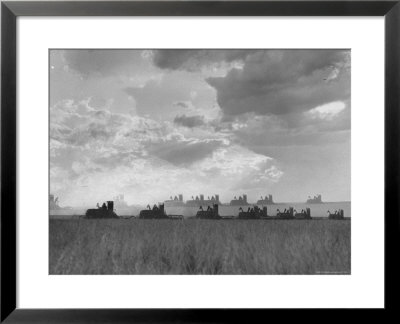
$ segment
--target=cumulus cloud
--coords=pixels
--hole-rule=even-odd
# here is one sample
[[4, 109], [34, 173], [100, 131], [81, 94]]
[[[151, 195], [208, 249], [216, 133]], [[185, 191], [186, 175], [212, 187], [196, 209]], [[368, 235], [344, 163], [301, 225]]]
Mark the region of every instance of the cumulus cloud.
[[[223, 134], [203, 132], [202, 136], [187, 137], [169, 122], [162, 123], [148, 118], [113, 113], [105, 109], [97, 109], [90, 106], [90, 100], [78, 102], [67, 100], [51, 107], [51, 139], [50, 143], [51, 161], [51, 190], [55, 190], [67, 204], [79, 204], [83, 198], [96, 200], [107, 199], [107, 195], [127, 192], [127, 198], [137, 195], [135, 203], [157, 199], [169, 192], [171, 187], [176, 188], [188, 195], [199, 190], [219, 192], [224, 188], [224, 192], [231, 193], [239, 188], [245, 188], [247, 184], [254, 187], [265, 186], [279, 179], [281, 172], [270, 157], [258, 154], [246, 149], [230, 143]], [[209, 182], [211, 175], [215, 181]], [[82, 194], [89, 191], [89, 195]]]
[[233, 69], [224, 77], [214, 77], [208, 79], [208, 83], [217, 90], [217, 98], [220, 108], [227, 117], [253, 112], [262, 115], [282, 115], [297, 112], [302, 112], [333, 101], [348, 100], [350, 93], [349, 52], [341, 50], [297, 50], [293, 51], [279, 50], [268, 50], [262, 52], [258, 52], [248, 56], [245, 61], [242, 69]]
[[194, 165], [208, 178], [213, 179], [221, 179], [217, 181], [224, 181], [220, 178], [229, 179], [230, 183], [228, 187], [233, 190], [263, 188], [267, 187], [272, 183], [277, 182], [284, 173], [277, 167], [273, 158], [260, 154], [254, 152], [239, 145], [229, 145], [231, 146], [221, 147], [214, 151], [213, 154]]
[[148, 118], [117, 113], [113, 113], [106, 109], [98, 109], [94, 108], [89, 105], [90, 100], [84, 100], [79, 102], [75, 102], [70, 100], [65, 100], [58, 103], [50, 108], [51, 128], [50, 132], [51, 138], [71, 144], [78, 145], [83, 145], [90, 142], [99, 140], [103, 143], [119, 144], [124, 145], [129, 143], [151, 141], [158, 139], [159, 137], [168, 133], [166, 126]]
[[205, 125], [205, 123], [204, 116], [197, 115], [193, 116], [179, 115], [181, 116], [176, 116], [174, 119], [174, 123], [180, 126], [183, 126], [189, 128], [199, 127]]
[[344, 103], [339, 101], [340, 102], [334, 102], [323, 105], [312, 109], [307, 112], [310, 117], [314, 119], [318, 118], [319, 119], [331, 120], [336, 116], [346, 107]]

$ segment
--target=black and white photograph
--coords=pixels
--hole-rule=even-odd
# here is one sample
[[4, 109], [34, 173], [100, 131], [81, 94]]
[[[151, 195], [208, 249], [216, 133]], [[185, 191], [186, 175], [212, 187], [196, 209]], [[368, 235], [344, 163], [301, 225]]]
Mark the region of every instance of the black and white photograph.
[[351, 275], [351, 49], [92, 49], [49, 49], [49, 275]]

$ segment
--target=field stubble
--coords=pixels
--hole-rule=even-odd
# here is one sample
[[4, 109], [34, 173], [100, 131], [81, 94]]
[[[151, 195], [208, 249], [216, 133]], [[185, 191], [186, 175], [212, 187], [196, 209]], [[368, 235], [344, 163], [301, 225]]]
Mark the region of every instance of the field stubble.
[[49, 274], [305, 274], [328, 273], [350, 273], [351, 256], [350, 237], [350, 221], [320, 220], [234, 220], [226, 221], [204, 220], [139, 220], [135, 219], [103, 220], [70, 219], [72, 220], [50, 220], [49, 260]]

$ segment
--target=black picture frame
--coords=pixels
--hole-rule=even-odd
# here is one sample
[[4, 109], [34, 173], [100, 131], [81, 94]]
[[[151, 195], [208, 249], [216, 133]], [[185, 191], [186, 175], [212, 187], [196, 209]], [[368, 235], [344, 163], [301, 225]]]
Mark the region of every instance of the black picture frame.
[[[210, 310], [174, 309], [16, 309], [16, 244], [17, 176], [16, 172], [17, 156], [16, 57], [17, 52], [16, 43], [17, 39], [16, 20], [19, 16], [385, 16], [385, 22], [385, 310], [363, 313], [371, 320], [375, 317], [382, 321], [382, 315], [396, 310], [396, 294], [399, 281], [397, 268], [394, 264], [398, 257], [399, 239], [399, 162], [400, 148], [399, 144], [400, 114], [400, 0], [392, 1], [239, 1], [184, 1], [119, 2], [105, 1], [78, 2], [22, 1], [5, 1], [1, 3], [1, 318], [1, 322], [12, 323], [77, 323], [100, 322], [104, 323], [151, 322], [235, 322], [242, 318], [253, 319], [276, 313], [276, 310], [236, 310], [218, 309]], [[310, 316], [309, 312], [297, 312], [306, 318]], [[337, 313], [330, 311], [333, 317], [342, 320]]]

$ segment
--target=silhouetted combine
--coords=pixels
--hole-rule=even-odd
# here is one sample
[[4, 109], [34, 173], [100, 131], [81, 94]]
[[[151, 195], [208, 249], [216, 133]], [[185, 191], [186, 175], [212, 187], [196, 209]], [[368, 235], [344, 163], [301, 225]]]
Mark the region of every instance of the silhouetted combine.
[[334, 213], [330, 213], [329, 209], [328, 212], [327, 212], [329, 216], [327, 217], [330, 219], [344, 219], [344, 213], [343, 209], [338, 209], [340, 210], [335, 210], [335, 212]]
[[294, 211], [293, 207], [289, 207], [288, 211], [285, 207], [285, 209], [282, 213], [278, 208], [277, 211], [277, 218], [284, 219], [294, 219]]
[[303, 208], [300, 213], [297, 213], [297, 212], [295, 209], [294, 218], [299, 219], [311, 219], [311, 212], [310, 208], [306, 208], [305, 211]]
[[267, 207], [263, 207], [263, 209], [261, 209], [257, 206], [251, 207], [253, 208], [248, 207], [247, 211], [243, 211], [243, 209], [241, 206], [239, 209], [239, 213], [238, 218], [241, 219], [259, 219], [267, 217]]
[[214, 204], [212, 209], [209, 205], [207, 208], [208, 209], [204, 211], [202, 207], [203, 206], [200, 206], [200, 210], [198, 212], [197, 211], [196, 218], [203, 219], [221, 219], [221, 217], [218, 213], [218, 204]]
[[107, 206], [104, 202], [101, 208], [98, 203], [98, 208], [94, 209], [89, 209], [86, 211], [85, 218], [92, 219], [102, 219], [119, 218], [117, 214], [114, 211], [114, 202], [112, 201], [107, 201]]
[[148, 206], [147, 205], [148, 209], [140, 211], [139, 216], [140, 219], [166, 219], [170, 218], [166, 215], [164, 208], [164, 204], [160, 204], [158, 208], [155, 204], [152, 209], [151, 209], [149, 205]]

